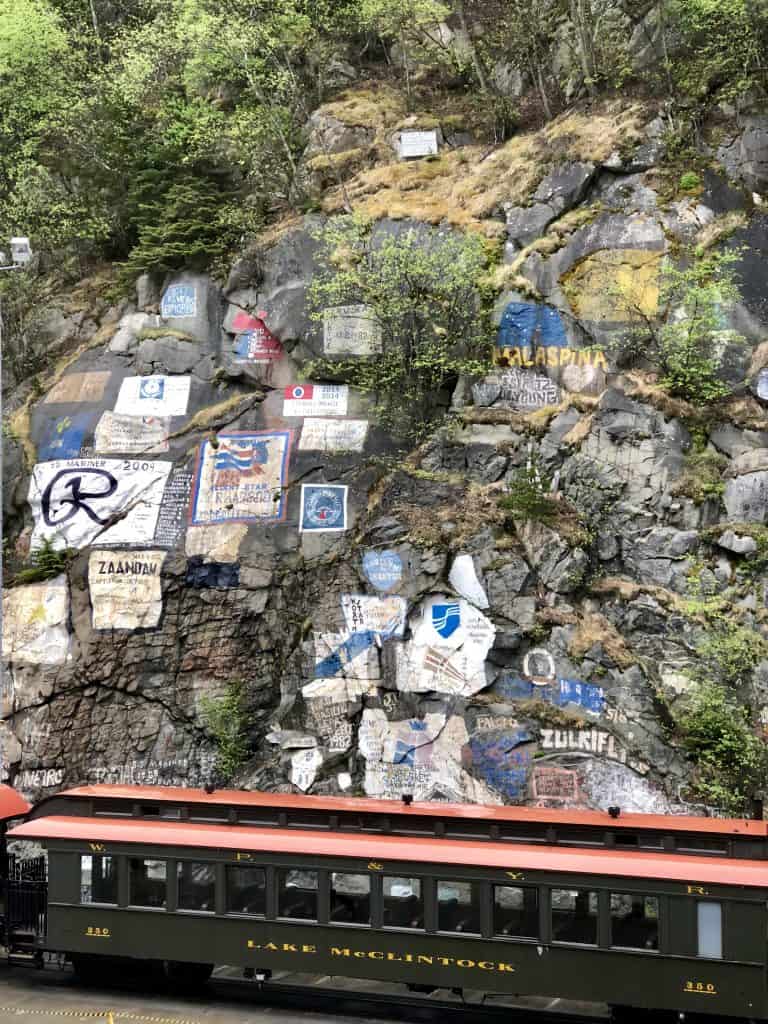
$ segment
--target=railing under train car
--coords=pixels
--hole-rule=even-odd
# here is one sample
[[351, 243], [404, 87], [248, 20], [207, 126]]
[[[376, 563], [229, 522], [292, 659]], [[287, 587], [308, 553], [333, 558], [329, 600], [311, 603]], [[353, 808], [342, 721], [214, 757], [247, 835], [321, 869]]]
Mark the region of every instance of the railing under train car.
[[4, 884], [4, 942], [10, 952], [34, 949], [47, 932], [47, 862], [45, 857], [21, 859], [11, 855], [8, 859], [8, 877]]

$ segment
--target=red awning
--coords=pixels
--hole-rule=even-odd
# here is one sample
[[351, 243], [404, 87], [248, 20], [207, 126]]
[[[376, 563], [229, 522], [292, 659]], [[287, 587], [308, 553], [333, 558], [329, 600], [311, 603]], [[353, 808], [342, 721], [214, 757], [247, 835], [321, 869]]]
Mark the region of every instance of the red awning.
[[24, 822], [9, 831], [9, 838], [48, 840], [69, 840], [103, 844], [107, 853], [116, 844], [134, 844], [150, 848], [173, 847], [286, 855], [286, 864], [295, 856], [350, 858], [378, 863], [386, 872], [388, 860], [409, 862], [415, 870], [443, 865], [522, 871], [541, 871], [676, 881], [692, 884], [768, 887], [768, 862], [644, 852], [538, 846], [459, 840], [319, 832], [306, 829], [258, 829], [239, 826], [142, 820], [48, 816]]
[[66, 797], [126, 799], [137, 801], [217, 805], [244, 808], [283, 808], [287, 810], [311, 810], [332, 813], [377, 813], [383, 815], [402, 814], [440, 818], [456, 818], [487, 821], [495, 823], [537, 823], [558, 826], [598, 826], [611, 829], [656, 830], [667, 832], [696, 832], [731, 836], [738, 835], [765, 838], [768, 834], [768, 822], [745, 819], [727, 819], [669, 815], [653, 815], [625, 813], [614, 819], [605, 811], [558, 810], [515, 806], [455, 804], [441, 802], [404, 804], [398, 800], [381, 800], [368, 798], [309, 796], [294, 794], [251, 792], [236, 790], [215, 790], [211, 795], [200, 789], [152, 786], [98, 784], [82, 786], [61, 792], [51, 799]]
[[30, 811], [31, 805], [15, 790], [9, 786], [0, 784], [0, 820], [4, 821], [12, 818], [16, 818], [24, 816]]

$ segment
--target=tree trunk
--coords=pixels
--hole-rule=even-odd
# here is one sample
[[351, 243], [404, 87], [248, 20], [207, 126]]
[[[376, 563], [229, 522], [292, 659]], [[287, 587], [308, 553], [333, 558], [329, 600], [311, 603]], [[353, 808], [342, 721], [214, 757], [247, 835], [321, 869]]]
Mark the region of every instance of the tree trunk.
[[459, 20], [460, 26], [468, 42], [473, 67], [482, 93], [488, 93], [490, 90], [488, 78], [481, 60], [473, 37], [469, 29], [463, 0], [454, 0], [454, 10]]

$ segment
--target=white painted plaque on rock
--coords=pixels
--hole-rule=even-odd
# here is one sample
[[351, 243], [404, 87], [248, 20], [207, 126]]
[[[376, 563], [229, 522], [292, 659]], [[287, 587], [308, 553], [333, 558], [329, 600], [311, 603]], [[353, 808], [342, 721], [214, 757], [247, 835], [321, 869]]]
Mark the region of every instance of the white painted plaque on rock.
[[438, 154], [437, 130], [429, 131], [404, 131], [400, 132], [399, 154], [401, 159], [415, 158]]
[[13, 664], [31, 664], [44, 665], [63, 664], [67, 659], [69, 648], [68, 618], [69, 612], [69, 595], [66, 577], [60, 576], [44, 582], [24, 585], [4, 590], [2, 598], [3, 621], [2, 626], [2, 659]]
[[94, 630], [123, 629], [133, 630], [156, 627], [161, 619], [162, 607], [161, 571], [166, 552], [149, 550], [124, 552], [94, 551], [90, 554], [88, 574], [92, 608], [92, 625]]
[[363, 450], [368, 428], [368, 422], [364, 420], [345, 420], [316, 417], [307, 419], [302, 429], [298, 446], [299, 450], [313, 450], [331, 452], [353, 451], [358, 453]]
[[177, 416], [186, 414], [190, 392], [191, 378], [187, 376], [173, 376], [154, 375], [145, 377], [128, 377], [123, 380], [114, 411], [119, 414], [134, 416]]
[[326, 385], [298, 384], [286, 386], [284, 394], [283, 416], [300, 418], [318, 416], [346, 416], [349, 390], [347, 385]]
[[33, 550], [48, 538], [56, 549], [70, 548], [79, 549], [98, 541], [102, 545], [126, 545], [152, 542], [165, 487], [173, 463], [135, 458], [131, 459], [96, 458], [63, 460], [40, 463], [35, 466], [31, 477], [28, 498], [35, 524], [31, 540]]
[[402, 636], [405, 628], [407, 603], [404, 598], [395, 596], [389, 597], [378, 597], [363, 595], [341, 595], [342, 609], [347, 626], [351, 633], [370, 631], [383, 637]]
[[372, 309], [365, 305], [349, 305], [329, 308], [324, 311], [324, 350], [326, 355], [368, 355], [382, 353], [382, 334], [381, 327]]
[[100, 419], [95, 430], [94, 448], [97, 453], [152, 454], [160, 454], [169, 451], [168, 437], [170, 430], [170, 417], [136, 416], [122, 415], [105, 410]]

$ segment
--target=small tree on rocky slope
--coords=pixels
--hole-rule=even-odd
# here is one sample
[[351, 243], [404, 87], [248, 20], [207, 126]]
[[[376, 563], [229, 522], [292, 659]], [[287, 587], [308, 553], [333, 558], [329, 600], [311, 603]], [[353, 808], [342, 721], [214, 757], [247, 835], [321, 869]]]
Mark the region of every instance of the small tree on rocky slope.
[[320, 321], [326, 308], [352, 304], [366, 304], [382, 332], [382, 352], [374, 356], [315, 360], [306, 367], [309, 378], [341, 379], [377, 396], [380, 422], [411, 438], [431, 422], [445, 405], [460, 375], [481, 375], [487, 371], [491, 343], [490, 304], [484, 281], [490, 256], [486, 242], [479, 236], [409, 230], [398, 234], [378, 230], [359, 217], [336, 218], [320, 232], [319, 268], [308, 291], [314, 319]]
[[670, 394], [699, 405], [724, 397], [732, 389], [717, 374], [727, 346], [744, 344], [743, 337], [728, 327], [725, 315], [740, 296], [734, 264], [741, 258], [738, 252], [689, 250], [679, 263], [670, 259], [665, 262], [661, 274], [657, 316], [651, 316], [628, 296], [624, 296], [627, 318], [632, 325], [623, 340], [620, 358], [633, 360], [641, 357], [660, 368], [660, 382]]

